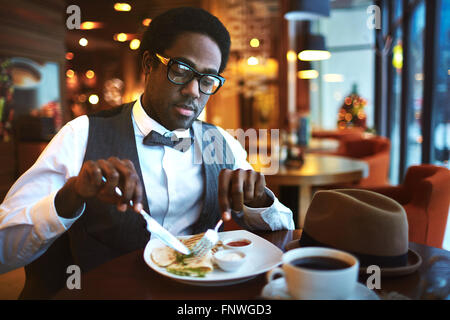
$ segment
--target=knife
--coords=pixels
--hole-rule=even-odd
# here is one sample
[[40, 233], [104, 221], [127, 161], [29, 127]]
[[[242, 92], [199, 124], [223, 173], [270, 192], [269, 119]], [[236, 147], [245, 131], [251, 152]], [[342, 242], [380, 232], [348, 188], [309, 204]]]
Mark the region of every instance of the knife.
[[[139, 212], [146, 221], [147, 229], [150, 233], [155, 235], [163, 242], [167, 245], [179, 252], [186, 255], [190, 254], [191, 252], [186, 246], [167, 230], [163, 227], [143, 209]], [[122, 196], [121, 190], [116, 186], [115, 191], [117, 195]], [[133, 207], [133, 202], [134, 201], [130, 200], [129, 205]], [[106, 182], [106, 178], [102, 176], [103, 182]]]
[[151, 233], [155, 235], [162, 241], [167, 245], [176, 250], [186, 255], [190, 254], [191, 252], [185, 245], [174, 236], [166, 229], [159, 224], [158, 222], [142, 209], [139, 213], [143, 216], [147, 223], [147, 230]]

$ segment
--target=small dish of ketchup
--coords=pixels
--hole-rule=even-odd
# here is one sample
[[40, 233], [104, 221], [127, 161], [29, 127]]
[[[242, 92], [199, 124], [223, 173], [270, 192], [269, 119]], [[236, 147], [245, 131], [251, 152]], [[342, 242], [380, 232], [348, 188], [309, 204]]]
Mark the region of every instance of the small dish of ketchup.
[[251, 242], [248, 240], [239, 240], [237, 241], [231, 241], [226, 244], [229, 246], [236, 247], [240, 247], [249, 245]]
[[253, 246], [253, 244], [251, 240], [244, 238], [231, 238], [223, 241], [224, 247], [227, 249], [234, 249], [242, 251], [246, 251]]

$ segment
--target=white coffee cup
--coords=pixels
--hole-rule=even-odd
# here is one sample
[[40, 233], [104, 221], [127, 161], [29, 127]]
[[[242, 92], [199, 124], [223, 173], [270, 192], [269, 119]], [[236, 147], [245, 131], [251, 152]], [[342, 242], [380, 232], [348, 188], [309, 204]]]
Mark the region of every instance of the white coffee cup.
[[[292, 298], [306, 300], [333, 300], [346, 299], [350, 297], [355, 289], [357, 282], [359, 266], [359, 262], [356, 257], [343, 251], [328, 248], [316, 247], [307, 247], [290, 250], [283, 254], [282, 261], [283, 263], [282, 268], [276, 268], [270, 271], [267, 275], [267, 279], [270, 283], [278, 274], [284, 277], [288, 291]], [[340, 269], [323, 270], [302, 266], [294, 266], [293, 262], [299, 262], [299, 259], [311, 258], [313, 257], [332, 258], [344, 263], [346, 266]]]

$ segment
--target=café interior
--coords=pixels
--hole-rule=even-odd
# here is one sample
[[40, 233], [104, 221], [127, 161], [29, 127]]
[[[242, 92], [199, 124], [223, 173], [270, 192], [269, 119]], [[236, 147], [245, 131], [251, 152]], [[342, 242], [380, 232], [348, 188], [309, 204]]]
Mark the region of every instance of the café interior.
[[[0, 10], [0, 173], [0, 196], [1, 202], [15, 181], [32, 166], [49, 142], [66, 123], [80, 116], [114, 108], [137, 99], [145, 88], [139, 52], [141, 36], [154, 17], [171, 8], [186, 6], [203, 8], [218, 17], [230, 32], [231, 48], [228, 64], [222, 75], [226, 80], [219, 93], [211, 96], [199, 119], [235, 132], [245, 133], [241, 142], [253, 167], [265, 174], [267, 184], [284, 204], [292, 210], [296, 229], [302, 228], [308, 206], [316, 191], [343, 188], [358, 188], [379, 192], [399, 202], [406, 211], [409, 227], [409, 241], [450, 251], [450, 222], [448, 218], [450, 197], [449, 151], [450, 147], [450, 109], [449, 105], [450, 47], [450, 2], [443, 0], [342, 0], [308, 1], [286, 0], [135, 0], [131, 1], [87, 0], [19, 0], [2, 3]], [[0, 299], [17, 299], [26, 279], [21, 268], [0, 276]]]

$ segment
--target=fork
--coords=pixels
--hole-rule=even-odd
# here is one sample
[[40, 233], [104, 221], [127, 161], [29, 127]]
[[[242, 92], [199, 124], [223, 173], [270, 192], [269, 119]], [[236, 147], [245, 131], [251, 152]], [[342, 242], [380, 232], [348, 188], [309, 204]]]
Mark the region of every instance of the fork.
[[191, 251], [195, 257], [202, 257], [212, 249], [218, 241], [219, 239], [218, 230], [221, 225], [222, 225], [223, 221], [221, 218], [216, 225], [214, 229], [208, 229], [204, 235], [196, 244]]

